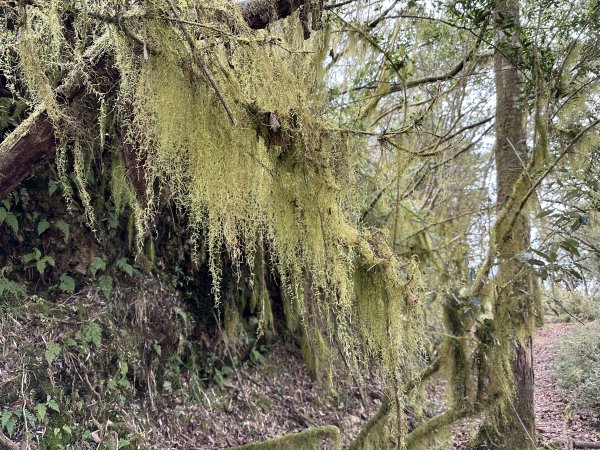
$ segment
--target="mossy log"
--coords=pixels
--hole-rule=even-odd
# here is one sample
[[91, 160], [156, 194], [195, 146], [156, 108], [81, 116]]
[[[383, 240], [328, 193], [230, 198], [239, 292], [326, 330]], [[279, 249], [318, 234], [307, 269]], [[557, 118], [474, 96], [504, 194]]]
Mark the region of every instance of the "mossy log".
[[325, 444], [329, 450], [341, 450], [341, 437], [339, 429], [335, 426], [325, 426], [313, 428], [297, 433], [266, 441], [247, 444], [242, 446], [232, 448], [229, 450], [284, 450], [288, 449], [303, 450], [321, 450]]
[[56, 144], [52, 125], [44, 109], [38, 108], [12, 133], [0, 144], [0, 199], [6, 197], [26, 176], [31, 175], [33, 171], [51, 158]]

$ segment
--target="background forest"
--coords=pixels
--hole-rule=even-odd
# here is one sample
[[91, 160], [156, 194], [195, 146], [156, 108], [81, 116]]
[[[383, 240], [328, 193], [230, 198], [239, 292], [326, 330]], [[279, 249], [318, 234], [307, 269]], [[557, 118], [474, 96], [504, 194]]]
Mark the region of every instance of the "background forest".
[[600, 164], [600, 4], [595, 0], [244, 0], [47, 0], [0, 1], [0, 446], [10, 449], [109, 448], [227, 448], [245, 444], [251, 449], [477, 449], [600, 448]]

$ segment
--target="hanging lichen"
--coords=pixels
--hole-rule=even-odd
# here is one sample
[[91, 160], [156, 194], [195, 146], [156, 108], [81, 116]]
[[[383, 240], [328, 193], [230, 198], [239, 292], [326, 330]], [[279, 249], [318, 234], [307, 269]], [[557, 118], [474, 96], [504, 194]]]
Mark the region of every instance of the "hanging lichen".
[[[368, 355], [380, 361], [389, 380], [408, 373], [416, 366], [421, 346], [420, 275], [417, 264], [411, 261], [402, 266], [380, 236], [360, 232], [349, 218], [357, 216], [352, 207], [356, 142], [329, 127], [321, 82], [312, 70], [314, 54], [320, 54], [318, 35], [304, 42], [300, 26], [273, 34], [251, 31], [230, 1], [180, 2], [178, 6], [152, 2], [124, 13], [101, 2], [79, 2], [44, 5], [24, 7], [28, 19], [23, 42], [16, 48], [34, 103], [44, 103], [57, 126], [76, 119], [64, 114], [49, 74], [53, 67], [72, 68], [83, 60], [77, 49], [85, 40], [103, 38], [120, 82], [112, 97], [99, 91], [91, 81], [87, 91], [99, 97], [102, 110], [94, 125], [104, 132], [106, 109], [116, 108], [121, 135], [112, 139], [135, 151], [134, 169], [140, 172], [146, 190], [140, 194], [129, 177], [127, 186], [123, 184], [132, 162], [118, 155], [113, 159], [112, 188], [118, 211], [127, 203], [134, 211], [138, 245], [142, 244], [166, 197], [173, 200], [185, 212], [194, 235], [206, 239], [214, 295], [218, 303], [222, 278], [221, 255], [224, 248], [235, 266], [255, 263], [258, 243], [263, 239], [271, 265], [280, 277], [288, 305], [286, 309], [303, 323], [306, 340], [321, 349], [327, 342], [307, 318], [307, 297], [327, 336], [337, 336], [344, 353], [357, 369]], [[74, 172], [81, 199], [87, 211], [92, 211], [86, 192], [84, 167], [98, 143], [68, 126], [61, 131], [65, 137], [59, 155], [61, 173]], [[66, 38], [64, 14], [75, 16], [74, 38]], [[95, 68], [85, 66], [81, 79], [85, 81]]]

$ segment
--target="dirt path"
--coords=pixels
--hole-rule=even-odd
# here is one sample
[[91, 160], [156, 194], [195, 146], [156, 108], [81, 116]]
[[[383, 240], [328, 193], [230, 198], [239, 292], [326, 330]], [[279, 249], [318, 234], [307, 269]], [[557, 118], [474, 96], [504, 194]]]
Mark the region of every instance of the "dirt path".
[[565, 393], [560, 391], [552, 374], [553, 363], [557, 355], [557, 343], [573, 330], [574, 325], [563, 323], [547, 324], [535, 334], [534, 343], [535, 402], [536, 420], [539, 442], [542, 443], [560, 440], [566, 442], [570, 439], [577, 441], [600, 442], [600, 425], [599, 418], [578, 411], [569, 404], [565, 397]]

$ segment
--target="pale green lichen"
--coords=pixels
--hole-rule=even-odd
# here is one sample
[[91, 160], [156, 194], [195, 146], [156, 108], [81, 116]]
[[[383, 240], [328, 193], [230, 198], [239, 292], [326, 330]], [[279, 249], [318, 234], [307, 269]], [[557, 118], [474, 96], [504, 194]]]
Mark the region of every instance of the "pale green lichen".
[[[116, 107], [123, 135], [118, 136], [137, 151], [137, 164], [143, 169], [146, 189], [142, 195], [124, 180], [127, 173], [119, 156], [113, 159], [112, 178], [113, 195], [118, 211], [127, 203], [134, 213], [138, 247], [142, 248], [147, 232], [159, 212], [159, 199], [171, 198], [186, 214], [193, 234], [205, 238], [215, 298], [219, 302], [222, 282], [221, 252], [226, 249], [235, 266], [254, 263], [258, 245], [263, 240], [270, 265], [282, 281], [287, 315], [299, 323], [320, 367], [328, 357], [328, 336], [336, 335], [346, 356], [356, 369], [371, 356], [382, 363], [389, 380], [416, 367], [422, 342], [419, 269], [415, 261], [401, 265], [385, 242], [387, 238], [358, 231], [350, 217], [357, 217], [352, 208], [356, 143], [328, 126], [322, 82], [312, 68], [321, 41], [316, 36], [303, 43], [300, 26], [293, 21], [271, 35], [250, 30], [230, 1], [179, 2], [183, 16], [198, 25], [183, 25], [173, 20], [170, 12], [156, 3], [125, 14], [117, 23], [95, 19], [115, 12], [102, 2], [87, 2], [88, 17], [77, 17], [75, 27], [105, 34], [119, 77], [119, 91], [109, 109], [107, 96], [100, 99], [101, 110], [96, 125], [104, 134], [107, 110]], [[28, 20], [18, 51], [25, 78], [36, 102], [43, 103], [56, 126], [74, 121], [58, 105], [48, 71], [55, 66], [65, 68], [82, 60], [64, 36], [57, 4], [26, 7]], [[60, 173], [74, 172], [80, 198], [89, 214], [92, 210], [86, 191], [86, 165], [97, 145], [70, 126], [62, 129], [57, 161]], [[270, 311], [261, 295], [263, 323], [268, 323]], [[217, 89], [207, 81], [207, 69], [214, 79]], [[312, 322], [309, 315], [319, 316], [319, 323]], [[235, 124], [225, 109], [230, 108]], [[271, 124], [274, 116], [280, 127]]]

